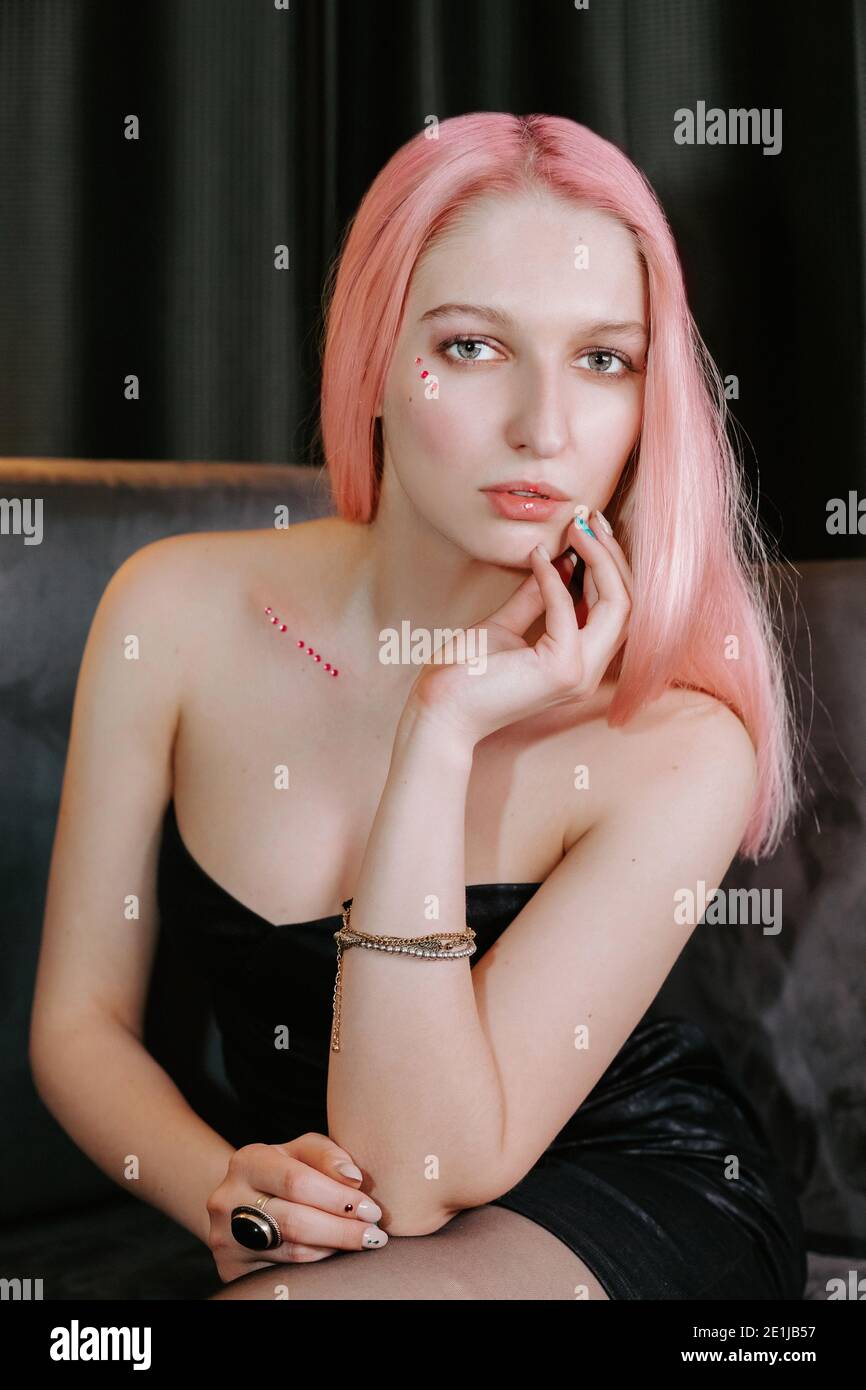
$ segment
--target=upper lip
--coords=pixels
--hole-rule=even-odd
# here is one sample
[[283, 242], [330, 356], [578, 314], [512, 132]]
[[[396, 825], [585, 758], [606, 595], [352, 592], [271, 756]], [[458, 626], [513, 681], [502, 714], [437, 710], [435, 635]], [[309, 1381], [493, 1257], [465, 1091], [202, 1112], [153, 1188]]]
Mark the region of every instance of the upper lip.
[[490, 486], [482, 490], [499, 492], [516, 490], [536, 492], [556, 500], [566, 500], [567, 495], [543, 479], [535, 480], [518, 479]]

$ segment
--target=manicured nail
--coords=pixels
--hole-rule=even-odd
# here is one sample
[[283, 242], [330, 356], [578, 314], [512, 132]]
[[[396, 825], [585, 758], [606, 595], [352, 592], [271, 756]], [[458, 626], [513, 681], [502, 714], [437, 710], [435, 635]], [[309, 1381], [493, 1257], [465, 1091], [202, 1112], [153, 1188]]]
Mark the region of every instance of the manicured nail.
[[335, 1165], [338, 1170], [345, 1176], [349, 1178], [358, 1180], [362, 1179], [363, 1175], [360, 1169], [355, 1165], [349, 1162], [343, 1161]]
[[364, 1229], [363, 1244], [364, 1248], [375, 1248], [383, 1246], [388, 1242], [388, 1235], [373, 1224]]
[[609, 535], [613, 534], [611, 526], [601, 511], [597, 509], [596, 514], [597, 518], [605, 532]]
[[539, 543], [536, 548], [539, 553], [543, 559], [549, 561], [550, 557], [548, 552], [545, 546]]
[[383, 1213], [376, 1203], [371, 1200], [364, 1198], [356, 1206], [355, 1215], [369, 1222], [378, 1222], [381, 1218]]
[[565, 558], [573, 567], [576, 566], [578, 558], [577, 554], [571, 546], [565, 552]]
[[597, 538], [592, 530], [582, 516], [576, 514], [574, 520], [576, 525], [589, 534], [594, 538]]

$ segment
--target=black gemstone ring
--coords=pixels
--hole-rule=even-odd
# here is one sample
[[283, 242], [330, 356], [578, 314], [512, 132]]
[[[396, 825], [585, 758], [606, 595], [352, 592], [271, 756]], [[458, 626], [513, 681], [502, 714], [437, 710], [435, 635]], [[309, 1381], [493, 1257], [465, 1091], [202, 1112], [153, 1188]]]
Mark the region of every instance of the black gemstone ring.
[[282, 1235], [275, 1219], [258, 1207], [242, 1205], [233, 1209], [231, 1215], [231, 1231], [236, 1242], [248, 1249], [259, 1251], [270, 1250], [282, 1244]]

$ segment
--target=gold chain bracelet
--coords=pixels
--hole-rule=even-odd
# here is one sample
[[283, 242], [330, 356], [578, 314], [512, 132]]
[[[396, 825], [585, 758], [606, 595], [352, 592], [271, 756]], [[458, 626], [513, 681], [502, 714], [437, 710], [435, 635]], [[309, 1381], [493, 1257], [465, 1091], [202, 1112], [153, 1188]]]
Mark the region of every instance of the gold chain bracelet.
[[463, 931], [452, 933], [438, 933], [415, 937], [399, 937], [371, 934], [350, 927], [351, 898], [343, 903], [342, 926], [334, 935], [337, 946], [337, 971], [334, 991], [333, 1018], [331, 1046], [333, 1051], [340, 1051], [340, 1035], [342, 984], [342, 956], [344, 948], [355, 945], [365, 948], [412, 955], [423, 958], [457, 958], [469, 956], [476, 951], [474, 930], [467, 925]]

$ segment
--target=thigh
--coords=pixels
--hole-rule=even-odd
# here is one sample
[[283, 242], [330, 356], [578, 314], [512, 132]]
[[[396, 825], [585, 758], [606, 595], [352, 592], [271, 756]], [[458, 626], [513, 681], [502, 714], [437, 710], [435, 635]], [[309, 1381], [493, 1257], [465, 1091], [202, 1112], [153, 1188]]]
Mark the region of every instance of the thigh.
[[510, 1209], [489, 1205], [462, 1211], [439, 1231], [421, 1237], [392, 1237], [381, 1250], [342, 1252], [313, 1263], [275, 1265], [234, 1280], [214, 1295], [213, 1299], [404, 1300], [544, 1300], [607, 1299], [607, 1295], [596, 1277], [565, 1243], [536, 1223]]

